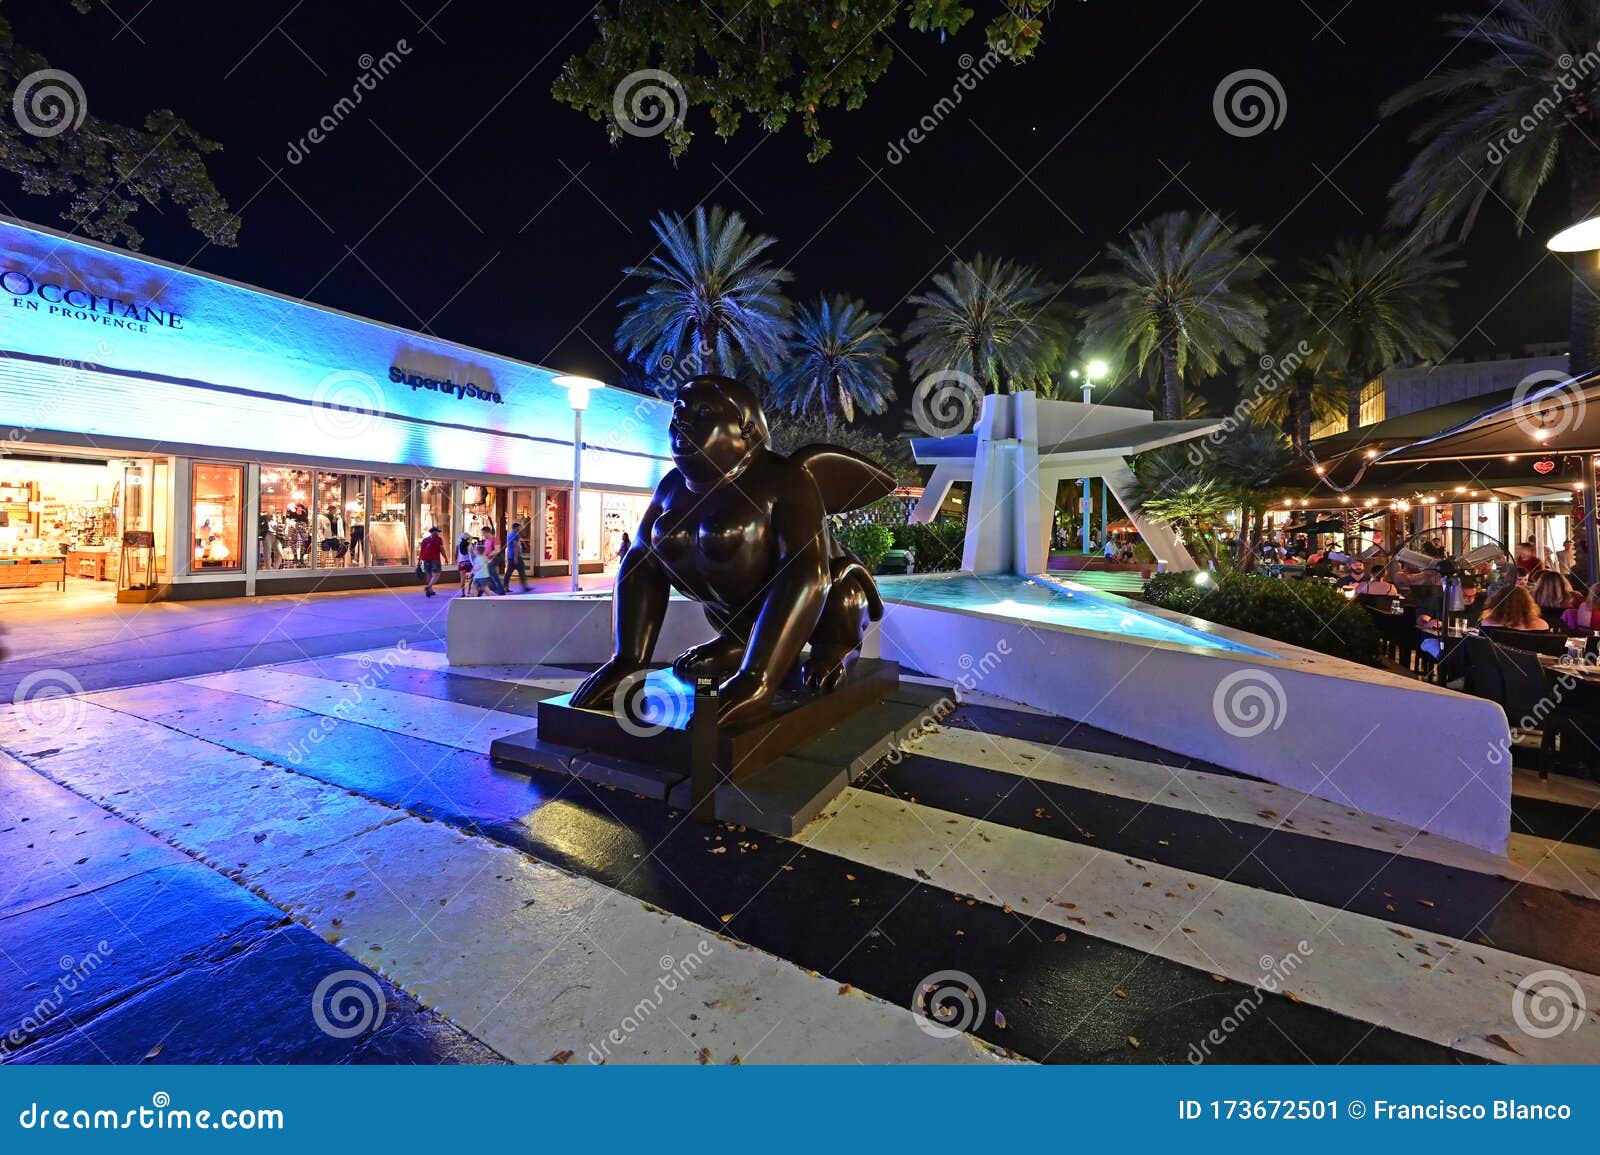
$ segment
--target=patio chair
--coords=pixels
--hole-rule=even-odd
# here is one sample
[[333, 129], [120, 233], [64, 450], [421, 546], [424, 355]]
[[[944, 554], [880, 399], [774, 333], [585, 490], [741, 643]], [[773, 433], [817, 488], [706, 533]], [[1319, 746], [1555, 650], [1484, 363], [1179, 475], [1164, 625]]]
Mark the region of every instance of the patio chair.
[[1548, 678], [1536, 652], [1501, 644], [1488, 637], [1470, 637], [1466, 640], [1469, 668], [1467, 683], [1474, 694], [1496, 701], [1503, 707], [1510, 727], [1526, 730], [1537, 728], [1540, 734], [1537, 768], [1542, 778], [1548, 778], [1550, 754], [1560, 725], [1552, 713], [1558, 708], [1554, 702]]
[[1536, 654], [1559, 655], [1565, 652], [1567, 634], [1554, 631], [1522, 630], [1491, 626], [1483, 627], [1483, 633], [1501, 646]]

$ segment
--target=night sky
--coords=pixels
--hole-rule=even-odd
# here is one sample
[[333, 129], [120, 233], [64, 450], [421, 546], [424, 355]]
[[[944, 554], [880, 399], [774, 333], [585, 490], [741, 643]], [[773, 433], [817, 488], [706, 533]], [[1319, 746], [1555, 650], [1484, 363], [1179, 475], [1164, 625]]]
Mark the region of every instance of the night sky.
[[[904, 299], [955, 256], [981, 251], [1032, 261], [1062, 282], [1094, 267], [1106, 241], [1163, 210], [1208, 208], [1272, 231], [1264, 249], [1285, 276], [1334, 237], [1378, 229], [1387, 189], [1405, 163], [1412, 120], [1378, 122], [1379, 101], [1443, 63], [1451, 49], [1436, 16], [1460, 5], [1392, 0], [1061, 0], [1034, 61], [998, 69], [898, 165], [885, 154], [957, 82], [963, 54], [981, 55], [984, 15], [948, 42], [898, 26], [890, 30], [900, 55], [863, 110], [826, 114], [834, 153], [813, 165], [797, 126], [771, 137], [751, 128], [724, 144], [700, 109], [688, 112], [695, 143], [675, 166], [660, 138], [607, 143], [603, 126], [553, 101], [549, 88], [562, 62], [590, 37], [589, 6], [574, 3], [354, 2], [111, 0], [85, 17], [59, 0], [5, 0], [16, 37], [82, 82], [92, 111], [126, 121], [167, 105], [224, 146], [211, 170], [244, 223], [237, 249], [207, 246], [174, 211], [137, 217], [149, 254], [374, 318], [563, 369], [615, 379], [617, 301], [628, 292], [619, 270], [651, 249], [650, 216], [707, 200], [738, 209], [780, 241], [776, 254], [796, 272], [795, 296], [842, 291], [862, 296], [898, 329], [912, 314]], [[1509, 210], [1491, 199], [1462, 254], [1468, 262], [1452, 304], [1459, 358], [1565, 338], [1568, 276], [1541, 240], [1568, 222], [1564, 181], [1546, 195], [1527, 234], [1517, 237]], [[1287, 94], [1283, 124], [1251, 139], [1223, 133], [1212, 114], [1212, 95], [1221, 77], [1244, 67], [1271, 71]], [[412, 52], [329, 138], [294, 165], [285, 153], [357, 80], [363, 54], [381, 55], [404, 38]], [[58, 208], [0, 177], [0, 204], [12, 215], [59, 227]]]

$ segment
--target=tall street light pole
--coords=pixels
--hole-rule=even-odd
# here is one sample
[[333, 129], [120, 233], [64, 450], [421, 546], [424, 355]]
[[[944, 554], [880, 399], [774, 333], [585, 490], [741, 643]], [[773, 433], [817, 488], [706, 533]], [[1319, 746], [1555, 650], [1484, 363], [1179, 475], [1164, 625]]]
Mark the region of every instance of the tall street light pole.
[[[1595, 455], [1586, 453], [1583, 458], [1583, 517], [1585, 530], [1586, 576], [1591, 589], [1600, 584], [1600, 544], [1597, 540], [1597, 506], [1600, 502], [1600, 495], [1596, 491]], [[1551, 252], [1575, 254], [1574, 260], [1600, 260], [1600, 217], [1592, 217], [1574, 224], [1547, 240], [1547, 247]], [[1590, 367], [1579, 365], [1578, 371], [1585, 371]], [[1569, 372], [1573, 369], [1569, 352]]]
[[[1092, 514], [1092, 503], [1090, 485], [1090, 480], [1087, 476], [1081, 479], [1081, 499], [1080, 506], [1082, 517], [1081, 543], [1083, 556], [1087, 557], [1091, 549], [1090, 541]], [[1107, 363], [1097, 359], [1089, 363], [1082, 375], [1082, 403], [1087, 406], [1091, 404], [1095, 378], [1103, 378], [1108, 371]], [[1070, 375], [1075, 378], [1080, 375], [1074, 369]]]
[[554, 377], [554, 383], [566, 388], [574, 417], [573, 448], [574, 452], [572, 478], [569, 502], [569, 537], [568, 548], [571, 592], [580, 592], [579, 531], [579, 513], [582, 485], [581, 473], [582, 435], [582, 421], [591, 393], [604, 387], [604, 383], [594, 379], [568, 375]]

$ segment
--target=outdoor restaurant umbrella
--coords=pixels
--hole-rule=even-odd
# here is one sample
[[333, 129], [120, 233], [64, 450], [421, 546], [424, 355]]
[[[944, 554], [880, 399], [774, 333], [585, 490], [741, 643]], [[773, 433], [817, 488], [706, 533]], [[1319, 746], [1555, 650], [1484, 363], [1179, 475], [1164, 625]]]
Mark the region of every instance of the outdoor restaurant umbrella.
[[1439, 434], [1380, 453], [1371, 463], [1377, 467], [1440, 461], [1510, 461], [1532, 455], [1553, 460], [1562, 455], [1578, 455], [1581, 463], [1589, 585], [1600, 583], [1600, 542], [1596, 541], [1595, 482], [1595, 454], [1600, 451], [1600, 370], [1524, 391], [1520, 386], [1513, 398]]

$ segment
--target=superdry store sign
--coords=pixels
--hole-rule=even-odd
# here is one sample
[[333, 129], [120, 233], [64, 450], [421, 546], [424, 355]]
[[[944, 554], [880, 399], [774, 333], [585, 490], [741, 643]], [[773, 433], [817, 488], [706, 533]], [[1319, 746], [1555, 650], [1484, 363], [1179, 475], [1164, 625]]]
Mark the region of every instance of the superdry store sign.
[[35, 278], [19, 270], [3, 269], [0, 273], [0, 290], [11, 308], [39, 312], [71, 321], [96, 324], [117, 329], [143, 333], [157, 327], [177, 331], [183, 329], [184, 319], [181, 314], [148, 303], [95, 293], [83, 288]]

